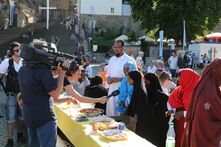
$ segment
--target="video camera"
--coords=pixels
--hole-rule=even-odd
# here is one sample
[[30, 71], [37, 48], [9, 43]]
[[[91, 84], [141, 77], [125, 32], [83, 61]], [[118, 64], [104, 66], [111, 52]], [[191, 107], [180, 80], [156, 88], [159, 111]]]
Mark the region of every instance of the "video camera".
[[[55, 49], [49, 46], [39, 45], [27, 44], [23, 44], [20, 51], [19, 56], [23, 58], [24, 59], [24, 63], [26, 66], [35, 67], [35, 68], [40, 67], [46, 66], [51, 69], [55, 69], [58, 65], [60, 63], [62, 64], [65, 59], [73, 60], [73, 56], [69, 54], [61, 52], [56, 52]], [[69, 70], [67, 69], [66, 69], [62, 67], [65, 70]]]

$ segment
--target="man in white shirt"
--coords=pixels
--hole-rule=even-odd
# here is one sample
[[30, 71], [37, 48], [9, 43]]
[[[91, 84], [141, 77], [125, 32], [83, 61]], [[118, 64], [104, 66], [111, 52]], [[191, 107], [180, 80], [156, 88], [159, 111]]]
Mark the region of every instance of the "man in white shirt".
[[141, 73], [145, 74], [146, 72], [145, 66], [142, 58], [143, 58], [144, 54], [144, 52], [143, 51], [139, 51], [138, 56], [136, 59], [136, 63], [141, 72]]
[[87, 60], [83, 63], [84, 65], [84, 67], [86, 71], [86, 74], [90, 77], [94, 76], [93, 75], [93, 70], [88, 59], [85, 59]]
[[78, 81], [77, 84], [78, 82], [78, 84], [75, 90], [79, 93], [79, 94], [84, 95], [85, 91], [85, 89], [89, 84], [90, 86], [90, 82], [86, 75], [86, 71], [87, 70], [83, 69], [81, 71], [81, 77]]
[[202, 54], [199, 59], [200, 67], [201, 70], [202, 68], [203, 70], [204, 66], [203, 62], [204, 58]]
[[155, 73], [157, 69], [158, 68], [154, 65], [153, 61], [151, 61], [149, 67], [148, 65], [147, 73]]
[[[136, 61], [125, 53], [124, 52], [124, 42], [121, 40], [117, 40], [114, 44], [113, 48], [115, 56], [114, 56], [110, 58], [107, 70], [107, 83], [109, 84], [109, 88], [108, 95], [109, 95], [114, 91], [119, 89], [121, 81], [125, 75], [123, 71], [123, 67], [125, 63], [129, 61], [134, 63], [134, 65], [136, 65]], [[106, 114], [109, 116], [119, 116], [120, 114], [120, 113], [116, 111], [118, 96], [116, 96], [108, 99], [106, 109]]]
[[174, 49], [172, 52], [172, 56], [170, 56], [169, 60], [168, 58], [169, 69], [170, 67], [170, 72], [172, 76], [172, 78], [174, 78], [177, 70], [178, 57], [176, 52]]
[[[8, 141], [6, 146], [13, 146], [14, 143], [13, 138], [13, 131], [14, 129], [17, 116], [17, 100], [16, 96], [20, 90], [18, 80], [18, 72], [20, 68], [22, 65], [22, 58], [19, 57], [20, 45], [18, 42], [12, 42], [10, 46], [10, 53], [12, 56], [12, 58], [8, 58], [4, 59], [0, 65], [0, 80], [5, 74], [6, 76], [6, 84], [5, 86], [7, 98], [7, 112], [8, 132]], [[19, 132], [18, 137], [19, 140], [24, 138], [22, 134], [20, 133]]]
[[[175, 89], [176, 85], [177, 84], [173, 83], [171, 76], [169, 72], [162, 72], [159, 77], [159, 79], [162, 90], [163, 93], [169, 96], [169, 93], [170, 89]], [[171, 110], [175, 111], [174, 110], [167, 101], [167, 108], [169, 111]]]

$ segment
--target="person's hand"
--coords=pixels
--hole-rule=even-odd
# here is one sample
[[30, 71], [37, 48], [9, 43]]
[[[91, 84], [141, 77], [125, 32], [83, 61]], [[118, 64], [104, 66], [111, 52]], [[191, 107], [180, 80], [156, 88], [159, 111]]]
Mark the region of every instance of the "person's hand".
[[124, 101], [121, 101], [120, 104], [121, 107], [125, 107], [125, 105]]
[[72, 98], [66, 98], [68, 103], [71, 104], [69, 103], [73, 103], [75, 105], [79, 104], [78, 103], [78, 101], [76, 99]]
[[76, 99], [72, 98], [71, 101], [74, 105], [78, 105], [79, 103]]
[[176, 112], [174, 115], [174, 118], [177, 120], [179, 120], [184, 117], [184, 111], [178, 111], [180, 112]]
[[23, 102], [21, 98], [21, 93], [20, 91], [17, 95], [17, 99], [18, 103], [20, 109], [22, 109], [23, 105]]
[[107, 100], [107, 96], [102, 96], [104, 97], [99, 98], [99, 103], [104, 104], [106, 103], [108, 99]]
[[62, 66], [61, 64], [62, 70], [68, 70], [70, 66], [70, 61], [67, 59], [65, 59], [62, 64]]
[[166, 111], [165, 115], [166, 117], [170, 116], [175, 112], [173, 110], [169, 110], [167, 111]]

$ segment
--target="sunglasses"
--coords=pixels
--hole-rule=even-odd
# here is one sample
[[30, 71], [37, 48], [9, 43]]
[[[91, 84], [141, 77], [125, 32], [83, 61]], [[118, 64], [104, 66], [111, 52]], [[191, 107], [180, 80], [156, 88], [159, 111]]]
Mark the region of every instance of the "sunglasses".
[[19, 50], [12, 50], [15, 52], [19, 52]]

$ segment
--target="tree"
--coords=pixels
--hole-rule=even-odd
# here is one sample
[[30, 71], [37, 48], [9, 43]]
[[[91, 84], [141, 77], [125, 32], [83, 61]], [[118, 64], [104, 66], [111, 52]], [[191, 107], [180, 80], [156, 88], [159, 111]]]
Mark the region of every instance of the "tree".
[[118, 30], [114, 27], [109, 27], [111, 28], [107, 28], [106, 31], [96, 32], [92, 37], [91, 45], [95, 44], [98, 45], [98, 52], [105, 52], [109, 50], [113, 44], [114, 40], [117, 36]]
[[157, 30], [154, 36], [158, 36], [159, 30], [164, 30], [164, 34], [166, 38], [173, 38], [177, 41], [181, 41], [183, 34], [183, 21], [185, 20], [186, 23], [187, 41], [189, 41], [196, 38], [196, 35], [203, 35], [207, 32], [212, 30], [220, 22], [221, 14], [221, 4], [220, 0], [174, 0], [128, 0], [132, 8], [132, 15], [135, 20], [141, 22], [141, 28], [145, 30], [147, 33], [153, 30]]
[[130, 31], [132, 32], [129, 32], [128, 36], [128, 40], [129, 42], [136, 41], [137, 41], [137, 37], [135, 32], [134, 31]]

